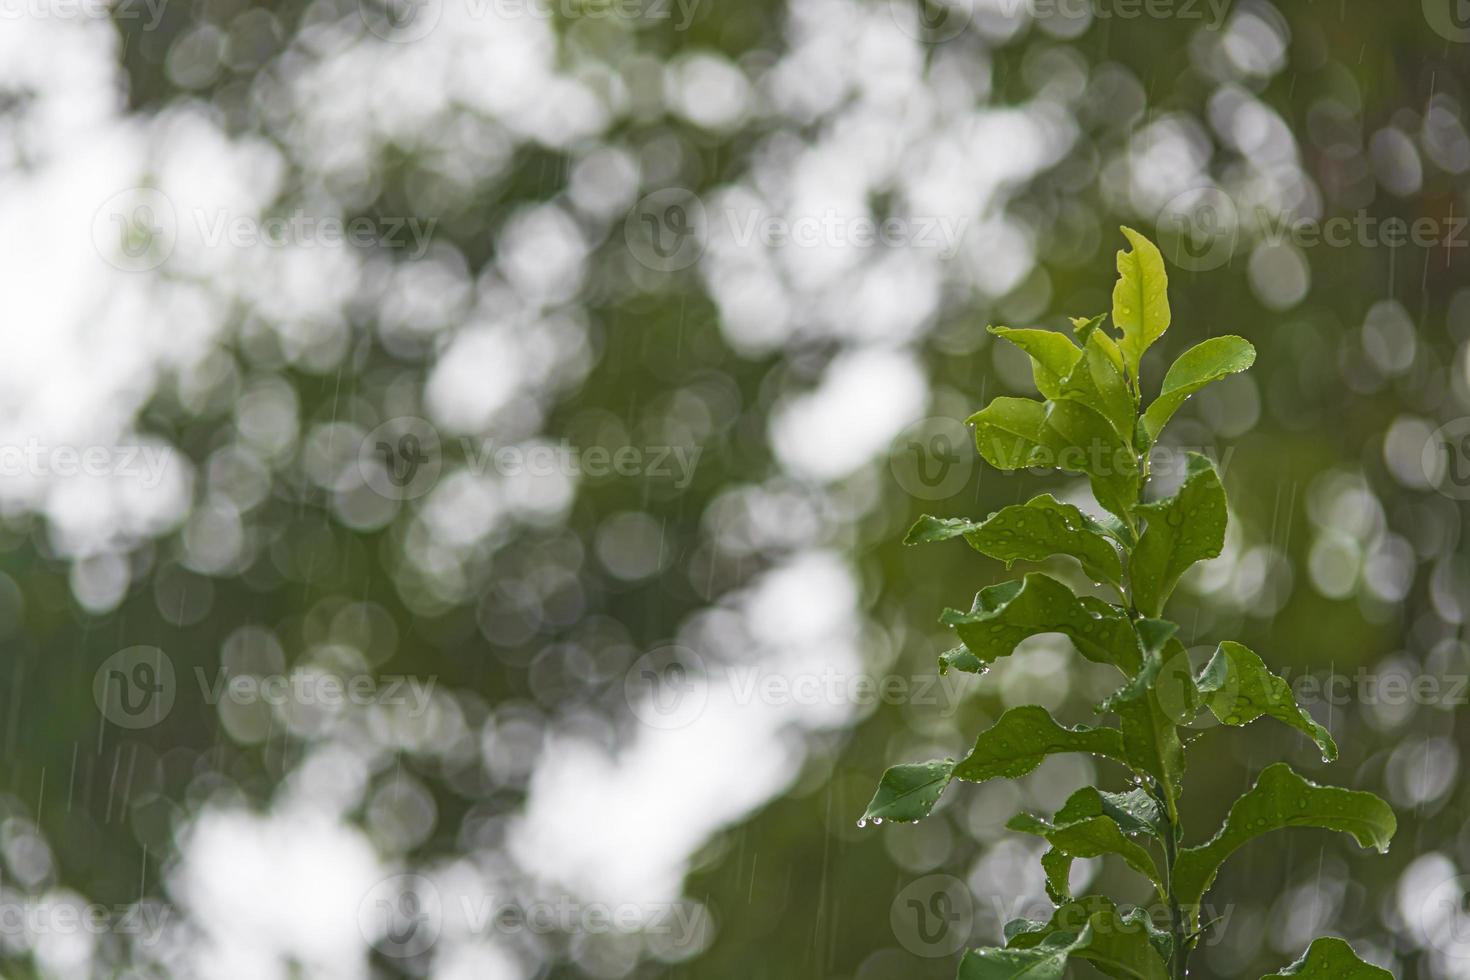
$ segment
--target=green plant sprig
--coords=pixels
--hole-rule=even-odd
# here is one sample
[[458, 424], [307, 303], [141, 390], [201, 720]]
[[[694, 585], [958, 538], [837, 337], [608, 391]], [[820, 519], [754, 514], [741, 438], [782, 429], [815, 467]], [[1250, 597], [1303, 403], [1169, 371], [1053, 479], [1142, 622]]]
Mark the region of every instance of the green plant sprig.
[[[1032, 634], [1062, 632], [1085, 659], [1117, 668], [1124, 681], [1098, 708], [1117, 719], [1117, 725], [1065, 727], [1036, 704], [1011, 708], [979, 735], [969, 756], [893, 767], [886, 771], [862, 821], [916, 821], [929, 814], [950, 782], [1023, 777], [1053, 754], [1079, 752], [1105, 759], [1130, 772], [1132, 789], [1114, 793], [1088, 785], [1076, 791], [1050, 819], [1023, 812], [1008, 823], [1009, 829], [1042, 837], [1049, 845], [1041, 859], [1054, 912], [1049, 921], [1017, 920], [1006, 925], [1004, 947], [970, 950], [960, 962], [959, 980], [1061, 980], [1068, 960], [1085, 959], [1108, 976], [1144, 980], [1182, 980], [1201, 932], [1200, 906], [1222, 864], [1235, 850], [1261, 834], [1288, 827], [1317, 827], [1349, 833], [1360, 846], [1386, 851], [1397, 826], [1390, 806], [1370, 793], [1318, 786], [1277, 761], [1234, 803], [1214, 838], [1186, 847], [1179, 817], [1187, 745], [1179, 730], [1207, 711], [1226, 726], [1241, 726], [1267, 715], [1312, 739], [1328, 762], [1338, 754], [1332, 736], [1297, 703], [1289, 686], [1246, 646], [1226, 640], [1198, 675], [1192, 672], [1176, 625], [1160, 617], [1184, 571], [1222, 551], [1227, 521], [1226, 493], [1210, 460], [1190, 453], [1183, 483], [1172, 498], [1144, 502], [1152, 448], [1175, 411], [1198, 389], [1253, 365], [1254, 346], [1236, 335], [1211, 338], [1183, 353], [1167, 371], [1158, 396], [1144, 408], [1139, 377], [1141, 357], [1170, 326], [1166, 271], [1160, 251], [1141, 234], [1124, 227], [1132, 251], [1119, 250], [1111, 316], [1117, 338], [1102, 327], [1105, 316], [1074, 320], [1074, 335], [1042, 329], [990, 328], [1028, 354], [1040, 399], [998, 397], [970, 418], [980, 456], [1001, 470], [1041, 467], [1085, 475], [1104, 514], [1100, 519], [1044, 494], [978, 521], [922, 517], [905, 538], [910, 545], [963, 537], [975, 550], [1008, 564], [1070, 555], [1094, 582], [1111, 587], [1119, 602], [1082, 594], [1039, 572], [980, 590], [969, 611], [945, 610], [940, 621], [953, 629], [960, 644], [939, 657], [939, 668], [981, 674]], [[1113, 855], [1150, 882], [1169, 911], [1168, 929], [1158, 928], [1141, 909], [1125, 914], [1106, 896], [1072, 896], [1068, 877], [1074, 860]], [[1392, 980], [1389, 972], [1363, 962], [1342, 939], [1318, 939], [1293, 966], [1269, 977]]]

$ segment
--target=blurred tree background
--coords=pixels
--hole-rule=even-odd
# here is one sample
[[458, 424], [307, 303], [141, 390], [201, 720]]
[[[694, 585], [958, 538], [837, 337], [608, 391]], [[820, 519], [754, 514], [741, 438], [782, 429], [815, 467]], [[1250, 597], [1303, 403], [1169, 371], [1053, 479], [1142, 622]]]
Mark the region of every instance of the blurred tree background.
[[[1174, 602], [1186, 638], [1236, 636], [1290, 678], [1339, 679], [1311, 708], [1343, 748], [1332, 771], [1281, 728], [1250, 729], [1188, 774], [1185, 820], [1206, 829], [1269, 760], [1390, 799], [1401, 822], [1391, 855], [1371, 857], [1324, 833], [1267, 839], [1240, 853], [1211, 897], [1222, 920], [1194, 961], [1197, 977], [1254, 977], [1293, 961], [1313, 934], [1340, 934], [1402, 978], [1470, 976], [1463, 707], [1470, 558], [1463, 536], [1470, 429], [1469, 33], [1435, 3], [951, 3], [477, 2], [162, 0], [102, 12], [35, 3], [0, 21], [0, 165], [12, 336], [23, 336], [7, 370], [5, 441], [172, 447], [168, 480], [145, 488], [6, 478], [0, 617], [6, 641], [1, 899], [16, 908], [88, 903], [162, 910], [162, 934], [0, 928], [5, 976], [932, 978], [953, 976], [959, 942], [979, 943], [1045, 900], [1030, 849], [1003, 828], [1015, 810], [1054, 807], [1090, 775], [1080, 760], [1053, 760], [1019, 785], [952, 788], [938, 818], [913, 827], [855, 825], [887, 763], [962, 752], [1006, 706], [1038, 700], [1070, 723], [1087, 722], [1107, 683], [1046, 637], [981, 679], [934, 678], [943, 606], [963, 606], [1001, 571], [960, 544], [905, 550], [902, 533], [921, 513], [978, 516], [1066, 482], [983, 470], [959, 423], [994, 394], [1027, 392], [1030, 370], [983, 327], [1051, 325], [1107, 310], [1122, 222], [1159, 239], [1170, 265], [1174, 325], [1148, 366], [1155, 387], [1172, 356], [1211, 334], [1240, 333], [1261, 352], [1255, 369], [1191, 400], [1165, 439], [1218, 460], [1234, 507], [1226, 553], [1190, 576]], [[221, 676], [411, 676], [433, 686], [427, 705], [276, 705], [204, 696]], [[130, 730], [99, 712], [95, 679], [110, 657], [141, 644], [167, 654], [175, 688], [166, 718]], [[195, 216], [355, 218], [374, 231], [368, 246], [213, 242]], [[430, 881], [444, 913], [429, 947], [403, 949], [363, 925], [374, 890], [406, 873]], [[644, 931], [465, 924], [448, 911], [466, 896], [532, 907], [638, 907]], [[892, 221], [906, 239], [871, 246], [742, 235], [761, 220]], [[376, 443], [404, 449], [402, 418], [427, 419], [425, 478], [383, 483]], [[120, 261], [95, 222], [136, 211], [142, 187], [171, 209]], [[490, 451], [569, 448], [583, 464], [534, 472]], [[1436, 678], [1437, 695], [1389, 697], [1383, 677]], [[670, 692], [697, 691], [702, 712], [649, 713]], [[593, 448], [633, 450], [628, 471], [595, 472]], [[865, 697], [858, 678], [898, 679], [904, 694]], [[758, 681], [823, 678], [812, 698]], [[1394, 235], [1392, 218], [1433, 231], [1422, 241]], [[690, 220], [693, 254], [663, 248]], [[671, 907], [698, 927], [661, 929]], [[1339, 242], [1310, 231], [1354, 222]]]

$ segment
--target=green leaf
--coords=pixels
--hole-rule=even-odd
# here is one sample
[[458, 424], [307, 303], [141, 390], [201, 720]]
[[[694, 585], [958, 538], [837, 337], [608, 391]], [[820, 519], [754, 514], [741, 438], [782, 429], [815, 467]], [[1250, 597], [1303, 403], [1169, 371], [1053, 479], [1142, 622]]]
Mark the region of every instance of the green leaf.
[[1049, 446], [1036, 454], [1046, 465], [1087, 475], [1094, 495], [1102, 506], [1115, 515], [1131, 529], [1134, 525], [1132, 510], [1137, 502], [1142, 479], [1137, 455], [1105, 417], [1078, 401], [1064, 400], [1047, 403], [1045, 423], [1051, 433]]
[[1238, 336], [1222, 336], [1207, 340], [1189, 349], [1176, 360], [1165, 375], [1159, 396], [1150, 404], [1143, 416], [1143, 425], [1150, 443], [1156, 439], [1174, 413], [1188, 397], [1208, 384], [1233, 374], [1247, 370], [1255, 361], [1256, 351], [1249, 342]]
[[1084, 344], [1088, 341], [1092, 333], [1100, 328], [1108, 314], [1104, 313], [1089, 317], [1070, 317], [1074, 333], [1080, 342]]
[[960, 964], [957, 980], [1062, 980], [1070, 952], [1069, 946], [1017, 950], [989, 948], [967, 951]]
[[963, 536], [976, 551], [1005, 562], [1008, 569], [1016, 560], [1041, 561], [1056, 554], [1075, 557], [1094, 581], [1121, 582], [1122, 570], [1118, 554], [1100, 526], [1076, 507], [1043, 494], [1021, 505], [1009, 505], [982, 522], [924, 516], [908, 531], [904, 544], [928, 543]]
[[[1166, 957], [1169, 946], [1168, 937], [1154, 928], [1145, 911], [1137, 908], [1124, 916], [1109, 899], [1099, 896], [1089, 896], [1058, 908], [1048, 923], [1019, 931], [1009, 937], [1006, 951], [1047, 953], [1065, 949], [1069, 957], [1087, 960], [1108, 976], [1138, 980], [1168, 980]], [[1028, 973], [1011, 974], [997, 973], [996, 977], [1013, 976], [1032, 977]], [[961, 980], [966, 978], [962, 961]], [[1053, 976], [1042, 972], [1033, 976]], [[1047, 963], [1043, 957], [1036, 962]], [[973, 974], [982, 978], [988, 974]]]
[[1059, 818], [1055, 824], [1049, 824], [1031, 814], [1021, 814], [1007, 823], [1009, 829], [1042, 837], [1056, 850], [1074, 858], [1095, 858], [1110, 854], [1121, 857], [1128, 866], [1150, 880], [1158, 890], [1160, 898], [1167, 900], [1167, 891], [1161, 873], [1149, 852], [1126, 836], [1111, 816], [1097, 815], [1085, 816], [1065, 823]]
[[[1070, 874], [1074, 859], [1073, 856], [1055, 848], [1049, 848], [1042, 856], [1040, 860], [1046, 879], [1045, 887], [1049, 898], [1056, 904], [1060, 905], [1072, 900], [1070, 885]], [[1011, 935], [1007, 934], [1008, 942]]]
[[949, 670], [953, 669], [978, 675], [984, 675], [989, 669], [988, 664], [982, 661], [971, 652], [965, 645], [961, 644], [953, 649], [946, 651], [938, 657], [940, 676], [948, 675]]
[[1233, 804], [1222, 828], [1208, 843], [1181, 850], [1173, 872], [1174, 894], [1182, 906], [1197, 906], [1214, 880], [1221, 865], [1238, 847], [1269, 831], [1291, 827], [1312, 827], [1350, 833], [1362, 847], [1373, 847], [1385, 853], [1396, 829], [1396, 819], [1390, 807], [1371, 793], [1319, 786], [1294, 773], [1285, 763], [1276, 763], [1263, 770], [1254, 787]]
[[1070, 374], [1074, 366], [1082, 356], [1078, 346], [1064, 333], [1041, 329], [1017, 329], [1000, 326], [990, 326], [989, 332], [1012, 343], [1027, 353], [1031, 359], [1034, 380], [1039, 392], [1048, 399], [1055, 399], [1061, 396], [1063, 378]]
[[1287, 681], [1271, 672], [1257, 654], [1239, 643], [1227, 641], [1221, 644], [1196, 681], [1196, 686], [1213, 715], [1222, 723], [1241, 727], [1264, 715], [1274, 718], [1304, 733], [1315, 742], [1322, 752], [1324, 761], [1333, 761], [1337, 756], [1337, 747], [1330, 733], [1315, 721], [1305, 709], [1299, 706]]
[[1351, 946], [1342, 939], [1326, 937], [1314, 941], [1303, 956], [1287, 968], [1262, 978], [1262, 980], [1286, 980], [1293, 977], [1299, 980], [1393, 980], [1393, 975], [1389, 971], [1365, 962], [1358, 957]]
[[1223, 548], [1227, 518], [1226, 497], [1211, 462], [1202, 455], [1190, 453], [1186, 478], [1177, 494], [1167, 499], [1139, 506], [1137, 510], [1147, 518], [1147, 525], [1130, 560], [1130, 573], [1135, 607], [1146, 616], [1158, 616], [1182, 575], [1194, 562], [1218, 556]]
[[1055, 823], [1062, 824], [1100, 815], [1107, 815], [1127, 834], [1145, 833], [1157, 839], [1161, 837], [1163, 823], [1157, 802], [1144, 790], [1136, 789], [1123, 793], [1113, 793], [1086, 786], [1073, 793], [1055, 815]]
[[1144, 235], [1124, 226], [1122, 231], [1132, 246], [1132, 252], [1120, 250], [1117, 254], [1117, 267], [1119, 275], [1113, 294], [1112, 321], [1122, 334], [1120, 346], [1129, 377], [1137, 382], [1142, 354], [1169, 328], [1171, 317], [1167, 295], [1167, 276], [1162, 256], [1157, 248]]
[[976, 448], [986, 461], [1000, 470], [1014, 470], [1036, 466], [1056, 467], [1056, 456], [1065, 443], [1046, 425], [1047, 403], [1030, 399], [1011, 397], [999, 397], [966, 420], [975, 427]]
[[1022, 640], [1039, 633], [1056, 632], [1066, 634], [1084, 657], [1096, 663], [1111, 664], [1129, 674], [1138, 668], [1139, 654], [1129, 621], [1120, 609], [1094, 597], [1077, 597], [1067, 586], [1041, 573], [1029, 573], [1021, 579], [990, 586], [977, 593], [970, 612], [945, 609], [940, 622], [953, 627], [966, 648], [984, 665], [1011, 654]]
[[1074, 400], [1099, 413], [1112, 425], [1114, 431], [1123, 442], [1131, 445], [1135, 434], [1136, 404], [1127, 382], [1117, 349], [1105, 332], [1094, 330], [1089, 336], [1082, 356], [1061, 382], [1059, 395], [1048, 397]]
[[862, 820], [912, 822], [928, 816], [952, 778], [954, 760], [946, 759], [920, 763], [899, 765], [889, 768], [884, 774], [872, 800], [863, 815]]
[[979, 735], [970, 754], [953, 767], [953, 776], [967, 781], [982, 782], [995, 778], [1018, 778], [1036, 769], [1047, 756], [1075, 752], [1087, 753], [1125, 763], [1124, 747], [1120, 731], [1111, 728], [1067, 727], [1060, 725], [1042, 706], [1022, 705], [1008, 710], [988, 729]]
[[1185, 764], [1183, 744], [1179, 737], [1176, 720], [1160, 703], [1156, 688], [1156, 681], [1164, 661], [1162, 651], [1177, 628], [1174, 624], [1159, 620], [1141, 620], [1136, 625], [1142, 652], [1142, 667], [1132, 680], [1100, 705], [1100, 710], [1118, 714], [1128, 764], [1137, 771], [1151, 776], [1162, 790], [1170, 823], [1177, 823], [1177, 802], [1181, 792]]

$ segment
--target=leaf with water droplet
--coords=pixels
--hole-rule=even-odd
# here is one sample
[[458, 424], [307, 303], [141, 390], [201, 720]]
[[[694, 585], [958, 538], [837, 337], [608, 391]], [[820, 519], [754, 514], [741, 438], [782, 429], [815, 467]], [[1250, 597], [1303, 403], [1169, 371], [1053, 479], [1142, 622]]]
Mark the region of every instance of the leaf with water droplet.
[[1337, 757], [1337, 747], [1330, 733], [1299, 705], [1287, 681], [1271, 672], [1257, 654], [1239, 643], [1225, 641], [1220, 644], [1215, 654], [1196, 680], [1196, 685], [1209, 709], [1220, 721], [1233, 726], [1245, 725], [1264, 715], [1280, 721], [1310, 737], [1321, 750], [1326, 762]]
[[1227, 521], [1226, 495], [1211, 462], [1205, 456], [1190, 453], [1188, 459], [1187, 475], [1176, 496], [1138, 507], [1137, 511], [1147, 519], [1147, 525], [1131, 557], [1129, 569], [1135, 606], [1146, 616], [1158, 616], [1184, 572], [1195, 562], [1217, 557], [1223, 548]]
[[1166, 373], [1159, 395], [1149, 406], [1142, 416], [1142, 426], [1148, 445], [1156, 440], [1166, 424], [1181, 405], [1198, 390], [1213, 382], [1248, 369], [1255, 361], [1256, 351], [1249, 342], [1238, 336], [1222, 336], [1209, 339], [1191, 348], [1179, 357]]
[[1061, 725], [1041, 706], [1024, 705], [1007, 710], [989, 729], [979, 735], [970, 754], [953, 767], [954, 777], [978, 783], [995, 778], [1018, 778], [1036, 769], [1048, 755], [1079, 752], [1126, 763], [1121, 733], [1113, 728], [1066, 727]]
[[1262, 980], [1286, 980], [1291, 977], [1297, 980], [1393, 980], [1393, 975], [1389, 971], [1361, 960], [1350, 945], [1340, 938], [1325, 937], [1313, 941], [1305, 954], [1297, 961], [1285, 969], [1262, 978]]
[[1122, 568], [1116, 547], [1107, 539], [1107, 530], [1076, 507], [1059, 501], [1047, 494], [1042, 494], [1025, 503], [1006, 507], [981, 522], [923, 516], [908, 532], [904, 543], [910, 545], [941, 541], [961, 536], [977, 551], [1005, 562], [1008, 568], [1016, 560], [1039, 561], [1055, 555], [1068, 555], [1078, 560], [1089, 575], [1116, 584], [1121, 584]]
[[988, 405], [968, 418], [967, 422], [974, 426], [977, 451], [985, 460], [998, 469], [1011, 470], [1033, 467], [1056, 467], [1059, 453], [1065, 446], [1064, 440], [1046, 424], [1048, 402], [1007, 396], [996, 398]]
[[1119, 715], [1126, 756], [1131, 767], [1152, 776], [1162, 789], [1170, 820], [1177, 820], [1177, 802], [1181, 793], [1185, 764], [1184, 747], [1179, 737], [1176, 715], [1190, 713], [1193, 696], [1193, 681], [1186, 671], [1183, 679], [1189, 682], [1181, 704], [1165, 706], [1160, 700], [1158, 679], [1165, 662], [1163, 652], [1178, 628], [1175, 624], [1160, 620], [1141, 620], [1135, 624], [1142, 666], [1130, 681], [1099, 705], [1099, 710]]
[[1063, 378], [1068, 376], [1082, 356], [1082, 352], [1067, 334], [1043, 329], [1018, 329], [1001, 326], [989, 326], [987, 331], [1008, 341], [1026, 352], [1031, 359], [1034, 381], [1039, 392], [1048, 399], [1055, 399], [1061, 396]]
[[1236, 800], [1219, 832], [1209, 842], [1181, 850], [1173, 872], [1174, 894], [1182, 906], [1198, 906], [1224, 861], [1239, 847], [1263, 833], [1290, 827], [1311, 827], [1350, 833], [1361, 847], [1373, 847], [1384, 853], [1396, 829], [1396, 819], [1391, 807], [1371, 793], [1321, 786], [1304, 779], [1284, 763], [1275, 763], [1263, 771], [1252, 789]]
[[1136, 980], [1167, 980], [1167, 961], [1172, 944], [1168, 934], [1155, 928], [1146, 911], [1138, 908], [1122, 914], [1110, 899], [1100, 896], [1088, 896], [1059, 906], [1047, 923], [1025, 922], [1007, 930], [1007, 948], [1001, 954], [1035, 954], [1043, 970], [1028, 967], [1014, 972], [970, 972], [967, 967], [977, 967], [968, 955], [962, 963], [958, 980], [1011, 980], [1062, 977], [1063, 964], [1058, 964], [1055, 973], [1046, 957], [1054, 951], [1064, 951], [1068, 958], [1088, 960], [1108, 975]]
[[862, 828], [869, 819], [878, 827], [886, 819], [898, 822], [910, 822], [920, 820], [931, 812], [951, 779], [954, 763], [952, 759], [946, 759], [891, 767], [884, 773], [877, 790], [858, 825]]
[[1118, 279], [1113, 292], [1112, 321], [1123, 335], [1119, 344], [1129, 376], [1137, 380], [1142, 354], [1170, 327], [1171, 317], [1167, 293], [1167, 275], [1163, 258], [1157, 247], [1144, 236], [1130, 228], [1122, 227], [1122, 231], [1132, 247], [1131, 251], [1119, 250], [1117, 254]]
[[1162, 874], [1149, 852], [1126, 836], [1112, 816], [1104, 813], [1087, 813], [1074, 806], [1066, 816], [1060, 810], [1053, 825], [1028, 814], [1019, 815], [1007, 824], [1009, 829], [1042, 837], [1056, 850], [1073, 858], [1095, 858], [1110, 854], [1121, 857], [1129, 867], [1146, 877], [1156, 887], [1161, 900], [1168, 900]]
[[1114, 665], [1130, 674], [1139, 667], [1139, 653], [1132, 627], [1122, 610], [1096, 597], [1077, 597], [1067, 586], [1042, 573], [1030, 573], [1022, 579], [988, 587], [977, 593], [970, 611], [945, 610], [939, 621], [954, 628], [966, 648], [982, 665], [1010, 655], [1022, 640], [1041, 633], [1058, 632], [1067, 635], [1084, 658], [1097, 663]]

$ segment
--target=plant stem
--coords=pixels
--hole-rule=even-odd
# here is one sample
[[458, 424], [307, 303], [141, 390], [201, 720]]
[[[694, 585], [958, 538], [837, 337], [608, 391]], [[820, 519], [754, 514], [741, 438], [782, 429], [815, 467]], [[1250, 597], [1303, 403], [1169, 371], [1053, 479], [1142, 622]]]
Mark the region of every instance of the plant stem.
[[1174, 892], [1173, 871], [1177, 855], [1177, 834], [1176, 825], [1169, 817], [1167, 807], [1162, 810], [1164, 825], [1165, 874], [1172, 941], [1170, 964], [1170, 973], [1173, 980], [1182, 980], [1187, 976], [1188, 944], [1185, 920]]
[[[1174, 890], [1173, 873], [1177, 858], [1179, 831], [1177, 823], [1170, 817], [1171, 801], [1166, 799], [1167, 789], [1156, 781], [1154, 787], [1164, 825], [1163, 843], [1164, 855], [1164, 873], [1170, 922], [1171, 954], [1168, 966], [1171, 980], [1184, 980], [1188, 973], [1189, 936], [1185, 917], [1180, 907]], [[1151, 460], [1151, 452], [1147, 450], [1140, 455], [1140, 470], [1146, 482]], [[1132, 575], [1129, 568], [1130, 599], [1128, 603], [1128, 612], [1133, 621], [1143, 617], [1131, 599]], [[1139, 493], [1139, 503], [1144, 503], [1144, 489], [1141, 481]]]

